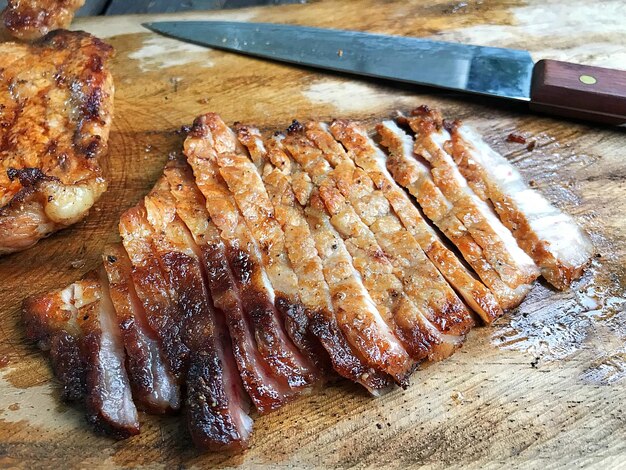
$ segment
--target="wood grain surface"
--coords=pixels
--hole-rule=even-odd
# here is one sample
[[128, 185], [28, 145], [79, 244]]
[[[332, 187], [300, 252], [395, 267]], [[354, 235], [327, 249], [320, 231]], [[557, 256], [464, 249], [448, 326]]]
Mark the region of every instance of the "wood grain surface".
[[[115, 47], [116, 111], [106, 168], [110, 176], [110, 188], [84, 221], [43, 241], [28, 251], [0, 258], [0, 468], [192, 468], [232, 466], [286, 468], [401, 468], [423, 466], [430, 468], [626, 468], [626, 324], [624, 295], [626, 290], [626, 135], [622, 129], [588, 125], [531, 114], [523, 108], [481, 99], [465, 100], [447, 93], [364, 80], [272, 63], [180, 43], [142, 30], [140, 23], [156, 17], [82, 18], [73, 26], [107, 38]], [[120, 443], [94, 434], [85, 423], [81, 408], [63, 405], [46, 357], [25, 340], [19, 304], [26, 295], [66, 285], [99, 263], [102, 246], [116, 239], [118, 215], [145, 195], [158, 176], [169, 153], [180, 149], [182, 138], [177, 131], [201, 112], [216, 111], [229, 123], [238, 120], [283, 129], [294, 119], [348, 117], [376, 121], [397, 109], [406, 110], [423, 103], [441, 108], [447, 116], [462, 118], [478, 128], [495, 148], [507, 156], [542, 193], [577, 220], [591, 235], [598, 253], [589, 272], [569, 292], [557, 293], [539, 282], [521, 307], [509, 313], [494, 326], [475, 328], [464, 347], [450, 359], [415, 372], [411, 387], [375, 400], [345, 381], [301, 399], [277, 412], [257, 419], [251, 448], [243, 455], [199, 454], [193, 447], [180, 417], [157, 418], [141, 415], [142, 435]], [[167, 15], [161, 18], [203, 18], [283, 22], [433, 37], [439, 39], [529, 49], [535, 59], [548, 58], [626, 69], [626, 4], [621, 0], [598, 3], [580, 0], [480, 2], [346, 0], [228, 12]], [[528, 144], [506, 142], [511, 131], [526, 136]]]

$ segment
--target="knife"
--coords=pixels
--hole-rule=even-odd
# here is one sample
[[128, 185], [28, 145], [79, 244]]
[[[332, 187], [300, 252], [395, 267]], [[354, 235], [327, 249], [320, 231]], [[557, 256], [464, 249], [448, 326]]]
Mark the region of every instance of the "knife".
[[626, 71], [622, 71], [551, 60], [541, 60], [535, 64], [528, 51], [426, 40], [417, 38], [279, 24], [212, 21], [149, 22], [142, 25], [153, 31], [192, 43], [295, 64], [475, 94], [527, 102], [532, 110], [551, 114], [622, 126], [626, 125]]

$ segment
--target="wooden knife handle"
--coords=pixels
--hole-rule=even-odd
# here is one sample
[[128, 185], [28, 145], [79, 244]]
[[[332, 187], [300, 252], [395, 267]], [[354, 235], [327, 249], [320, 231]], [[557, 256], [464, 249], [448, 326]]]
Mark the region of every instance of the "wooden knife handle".
[[541, 60], [534, 65], [531, 88], [531, 109], [550, 114], [621, 126], [626, 125], [626, 71], [622, 71], [604, 68], [587, 66], [552, 60]]

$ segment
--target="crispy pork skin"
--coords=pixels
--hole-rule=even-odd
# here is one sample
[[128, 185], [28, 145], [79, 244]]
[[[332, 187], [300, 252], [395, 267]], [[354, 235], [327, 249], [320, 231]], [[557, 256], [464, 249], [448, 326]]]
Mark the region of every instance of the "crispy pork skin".
[[15, 37], [24, 40], [31, 40], [39, 38], [45, 35], [49, 32], [58, 29], [67, 28], [73, 20], [75, 12], [85, 3], [85, 0], [8, 0], [6, 8], [2, 14], [5, 27]]
[[565, 214], [555, 207], [537, 191], [529, 188], [519, 172], [508, 160], [488, 146], [479, 134], [470, 127], [456, 122], [444, 122], [445, 128], [450, 132], [451, 140], [446, 143], [450, 153], [459, 169], [477, 195], [492, 204], [504, 224], [513, 234], [520, 246], [538, 265], [544, 278], [558, 289], [566, 289], [574, 279], [578, 279], [591, 260], [593, 248], [589, 238], [570, 216]]
[[277, 145], [268, 152], [258, 129], [246, 126], [239, 126], [237, 132], [240, 142], [248, 148], [252, 161], [256, 164], [274, 209], [274, 214], [284, 231], [288, 255], [298, 279], [300, 297], [305, 307], [308, 328], [326, 350], [335, 371], [344, 377], [361, 384], [376, 396], [388, 388], [390, 384], [389, 376], [368, 366], [361, 356], [349, 344], [339, 328], [336, 320], [329, 287], [324, 278], [322, 262], [302, 208], [298, 203], [291, 185], [290, 165], [286, 156]]
[[[340, 169], [334, 171], [313, 143], [303, 135], [297, 135], [293, 132], [284, 140], [291, 154], [297, 162], [305, 168], [313, 180], [330, 217], [330, 221], [343, 239], [355, 266], [362, 276], [364, 285], [372, 297], [380, 313], [401, 341], [404, 347], [414, 361], [420, 361], [430, 354], [434, 344], [439, 342], [426, 324], [415, 304], [407, 295], [400, 281], [395, 275], [389, 258], [376, 239], [375, 235], [359, 216], [355, 208], [339, 189]], [[352, 188], [345, 193], [353, 193]]]
[[385, 121], [377, 127], [381, 140], [381, 144], [388, 149], [387, 167], [396, 182], [405, 188], [414, 196], [423, 212], [457, 248], [463, 257], [493, 294], [503, 309], [514, 307], [522, 301], [529, 289], [529, 285], [525, 283], [514, 288], [504, 282], [481, 247], [457, 215], [452, 202], [448, 200], [434, 182], [428, 165], [414, 156], [414, 139], [392, 121]]
[[200, 250], [208, 285], [215, 307], [223, 313], [225, 323], [230, 334], [234, 359], [245, 388], [258, 411], [263, 414], [278, 408], [291, 398], [292, 394], [287, 385], [284, 385], [270, 373], [269, 369], [257, 347], [254, 330], [245, 314], [241, 295], [228, 262], [227, 246], [221, 238], [206, 209], [206, 202], [196, 185], [191, 168], [184, 160], [176, 159], [168, 162], [165, 173], [176, 202], [176, 211], [187, 226]]
[[176, 200], [176, 211], [191, 233], [197, 246], [200, 250], [209, 288], [215, 307], [221, 311], [232, 342], [233, 357], [246, 390], [258, 411], [262, 414], [278, 408], [291, 397], [291, 392], [267, 371], [267, 366], [257, 347], [254, 332], [244, 312], [240, 293], [229, 265], [226, 247], [210, 217], [206, 209], [206, 202], [195, 183], [191, 167], [182, 159], [175, 159], [168, 162], [165, 173], [173, 195]]
[[0, 44], [0, 255], [28, 248], [42, 238], [83, 218], [107, 187], [98, 161], [106, 151], [113, 110], [113, 83], [108, 64], [113, 51], [110, 46], [89, 34], [80, 32], [57, 31], [31, 45], [7, 43]]
[[[341, 161], [334, 171], [338, 186], [344, 195], [348, 197], [362, 219], [372, 230], [384, 251], [388, 254], [396, 275], [402, 282], [407, 293], [418, 307], [424, 318], [423, 323], [430, 323], [427, 327], [439, 330], [437, 340], [449, 344], [448, 355], [453, 347], [461, 343], [465, 335], [474, 324], [471, 314], [462, 302], [428, 259], [412, 234], [406, 230], [394, 212], [383, 191], [378, 188], [365, 170], [356, 166], [354, 160], [355, 154], [361, 152], [359, 141], [365, 134], [356, 124], [345, 121], [336, 121], [329, 127], [333, 134], [349, 150], [350, 158], [340, 145], [334, 146], [333, 154], [341, 156]], [[330, 141], [331, 135], [320, 128], [317, 135]], [[440, 352], [445, 355], [445, 351]]]
[[[442, 327], [444, 333], [449, 322], [462, 325], [468, 321], [467, 316], [458, 307], [454, 308], [456, 301], [450, 294], [441, 277], [442, 275], [467, 303], [485, 322], [489, 323], [503, 314], [495, 298], [488, 288], [475, 278], [443, 243], [437, 234], [423, 219], [420, 212], [406, 194], [393, 179], [386, 167], [386, 155], [356, 122], [335, 121], [331, 127], [334, 134], [349, 151], [348, 155], [368, 174], [363, 179], [371, 178], [372, 185], [384, 194], [395, 214], [420, 247], [417, 251], [412, 243], [408, 240], [409, 252], [405, 255], [415, 257], [407, 266], [420, 272], [411, 277], [412, 282], [418, 281], [423, 283], [422, 288], [417, 289], [421, 294], [422, 300], [427, 303], [426, 312], [430, 313], [427, 317]], [[317, 122], [308, 126], [307, 134], [327, 153], [342, 154], [341, 149], [328, 138], [328, 135]], [[422, 249], [432, 265], [421, 255]], [[405, 243], [397, 243], [403, 247], [407, 248]], [[441, 276], [436, 274], [434, 267], [440, 272]], [[379, 205], [386, 205], [381, 201]]]
[[227, 154], [235, 151], [230, 137], [222, 132], [223, 123], [216, 114], [207, 114], [196, 119], [184, 146], [185, 155], [193, 169], [197, 185], [205, 197], [207, 210], [220, 231], [221, 237], [233, 246], [229, 263], [240, 289], [247, 315], [254, 327], [258, 347], [266, 362], [271, 368], [273, 374], [280, 378], [296, 393], [308, 388], [319, 380], [318, 370], [296, 346], [288, 336], [284, 321], [275, 305], [276, 295], [265, 268], [259, 243], [248, 228], [238, 208], [234, 197], [221, 177], [216, 159], [218, 154]]
[[328, 368], [328, 357], [321, 345], [308, 329], [308, 320], [300, 296], [298, 281], [286, 249], [284, 231], [274, 215], [274, 210], [263, 182], [245, 148], [238, 141], [233, 131], [227, 127], [223, 121], [214, 119], [212, 130], [216, 142], [224, 142], [220, 149], [216, 144], [216, 162], [219, 167], [220, 174], [228, 186], [251, 233], [258, 242], [265, 271], [274, 291], [274, 303], [283, 318], [290, 337], [294, 343], [319, 370], [323, 371]]
[[[359, 221], [350, 205], [340, 203], [342, 197], [327, 177], [329, 167], [312, 143], [302, 135], [291, 133], [281, 143], [292, 159], [292, 166], [305, 173], [313, 188], [307, 207], [309, 222], [316, 232], [317, 249], [327, 258], [330, 254], [329, 249], [337, 252], [338, 257], [332, 257], [334, 263], [350, 263], [350, 269], [343, 268], [331, 274], [346, 279], [345, 289], [351, 289], [352, 312], [346, 317], [340, 306], [341, 322], [357, 338], [366, 331], [370, 345], [361, 351], [366, 354], [374, 354], [372, 365], [378, 361], [378, 367], [393, 377], [400, 385], [405, 385], [416, 363], [395, 333], [398, 327], [394, 315], [406, 311], [412, 307], [390, 273], [387, 259], [366, 230], [358, 230]], [[382, 340], [381, 349], [376, 351], [371, 349], [371, 335]], [[428, 343], [421, 343], [420, 354], [425, 357]], [[337, 282], [336, 278], [327, 280], [329, 286]], [[338, 296], [345, 302], [344, 292], [339, 291]], [[324, 275], [332, 276], [328, 271]]]
[[82, 279], [61, 290], [27, 299], [24, 304], [24, 316], [28, 337], [44, 349], [49, 348], [56, 376], [63, 382], [65, 398], [77, 399], [84, 397], [87, 410], [87, 419], [96, 430], [118, 438], [123, 438], [139, 433], [138, 416], [124, 364], [125, 354], [120, 332], [108, 291], [108, 282], [103, 269], [98, 272], [92, 271]]

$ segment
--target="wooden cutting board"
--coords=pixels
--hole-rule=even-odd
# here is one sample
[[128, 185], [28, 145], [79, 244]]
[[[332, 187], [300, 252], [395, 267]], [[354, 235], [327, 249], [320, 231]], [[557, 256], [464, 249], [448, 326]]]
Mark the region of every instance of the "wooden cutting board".
[[[482, 99], [462, 100], [447, 93], [392, 86], [268, 62], [188, 45], [147, 32], [139, 24], [157, 17], [120, 17], [81, 19], [73, 26], [106, 38], [118, 50], [113, 67], [117, 91], [107, 170], [111, 187], [84, 222], [44, 240], [28, 251], [0, 258], [0, 467], [38, 468], [140, 467], [157, 468], [220, 466], [324, 468], [367, 467], [493, 468], [506, 465], [524, 468], [556, 468], [582, 466], [626, 469], [626, 347], [625, 291], [626, 287], [626, 135], [623, 130], [590, 126], [528, 114], [523, 109]], [[373, 120], [389, 116], [394, 109], [408, 110], [423, 103], [442, 108], [446, 115], [463, 119], [480, 129], [494, 147], [507, 156], [540, 191], [579, 221], [589, 231], [599, 254], [588, 274], [567, 293], [554, 292], [540, 282], [519, 309], [510, 312], [494, 326], [475, 328], [464, 347], [450, 359], [415, 372], [412, 386], [375, 400], [345, 381], [303, 398], [271, 415], [256, 419], [251, 448], [240, 456], [197, 453], [180, 419], [142, 416], [142, 435], [122, 442], [94, 435], [85, 423], [80, 407], [63, 405], [46, 357], [25, 341], [19, 306], [26, 295], [66, 285], [99, 263], [102, 246], [117, 239], [118, 214], [137, 202], [155, 182], [169, 153], [180, 149], [182, 138], [177, 131], [201, 112], [216, 111], [228, 122], [245, 121], [267, 128], [285, 128], [293, 118], [329, 119], [336, 116]], [[530, 49], [535, 59], [547, 57], [626, 69], [626, 4], [621, 0], [597, 3], [585, 1], [427, 2], [343, 1], [305, 5], [159, 17], [283, 22], [422, 36], [480, 44]], [[524, 134], [535, 148], [505, 141], [513, 131]]]

